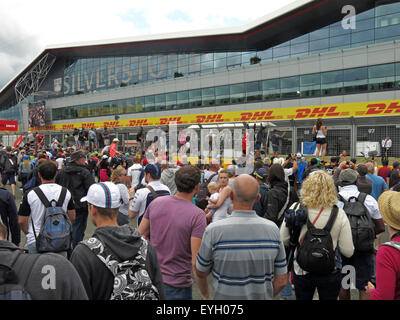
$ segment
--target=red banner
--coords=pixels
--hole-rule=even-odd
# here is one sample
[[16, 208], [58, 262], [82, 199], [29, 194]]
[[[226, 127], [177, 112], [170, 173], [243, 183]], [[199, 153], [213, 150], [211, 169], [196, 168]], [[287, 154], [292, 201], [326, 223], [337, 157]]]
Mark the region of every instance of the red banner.
[[18, 131], [18, 121], [14, 121], [0, 120], [0, 131]]
[[23, 136], [25, 135], [20, 135], [16, 141], [14, 143], [14, 148], [17, 148], [22, 142], [23, 140]]

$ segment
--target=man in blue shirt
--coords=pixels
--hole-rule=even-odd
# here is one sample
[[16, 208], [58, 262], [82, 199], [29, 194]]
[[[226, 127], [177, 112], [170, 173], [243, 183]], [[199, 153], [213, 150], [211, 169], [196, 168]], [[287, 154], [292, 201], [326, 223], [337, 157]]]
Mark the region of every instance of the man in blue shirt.
[[368, 162], [364, 165], [366, 165], [368, 169], [368, 173], [366, 176], [366, 178], [371, 180], [372, 182], [372, 189], [371, 196], [377, 200], [384, 191], [388, 189], [388, 187], [386, 183], [383, 178], [374, 174], [374, 165], [372, 162]]

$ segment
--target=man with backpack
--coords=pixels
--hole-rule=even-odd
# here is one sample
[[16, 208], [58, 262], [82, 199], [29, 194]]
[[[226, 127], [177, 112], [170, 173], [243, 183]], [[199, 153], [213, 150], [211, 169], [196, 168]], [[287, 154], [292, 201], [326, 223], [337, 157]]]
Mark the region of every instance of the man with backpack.
[[65, 188], [55, 183], [55, 179], [57, 171], [57, 167], [52, 161], [46, 161], [40, 165], [38, 175], [41, 181], [41, 185], [24, 194], [18, 213], [19, 217], [19, 224], [22, 231], [26, 234], [29, 253], [53, 252], [60, 253], [66, 256], [71, 247], [71, 221], [73, 222], [75, 218], [75, 209], [73, 200], [70, 192]]
[[15, 190], [16, 184], [15, 177], [18, 171], [18, 160], [16, 155], [12, 153], [12, 149], [11, 146], [7, 146], [6, 149], [6, 155], [1, 156], [1, 167], [3, 168], [2, 173], [2, 180], [1, 180], [3, 188], [4, 188], [8, 181], [10, 183], [11, 187], [12, 194], [15, 198]]
[[95, 182], [90, 172], [85, 165], [86, 161], [86, 157], [82, 151], [78, 150], [71, 154], [70, 160], [62, 170], [60, 170], [56, 178], [56, 183], [57, 183], [66, 188], [71, 192], [73, 200], [75, 204], [76, 214], [76, 218], [73, 224], [72, 245], [73, 247], [84, 238], [84, 234], [87, 226], [88, 211], [87, 204], [80, 202], [80, 199], [86, 195], [90, 186]]
[[90, 219], [97, 228], [92, 237], [79, 243], [72, 253], [71, 260], [82, 280], [88, 296], [90, 300], [152, 300], [165, 299], [164, 289], [156, 252], [152, 245], [140, 235], [136, 229], [126, 225], [118, 226], [117, 219], [118, 211], [121, 204], [121, 197], [118, 187], [109, 181], [92, 185], [89, 189], [87, 196], [81, 199], [88, 203]]
[[131, 198], [132, 204], [130, 205], [129, 212], [131, 219], [134, 219], [138, 215], [138, 227], [140, 224], [146, 209], [153, 200], [158, 197], [163, 196], [170, 195], [170, 189], [166, 186], [160, 182], [161, 175], [161, 171], [160, 167], [156, 164], [148, 164], [144, 170], [144, 174], [146, 185], [146, 187], [138, 190], [135, 193], [131, 188]]
[[22, 249], [7, 241], [7, 229], [0, 221], [0, 300], [88, 300], [86, 292], [78, 273], [70, 262], [62, 256], [54, 254], [26, 254]]
[[[340, 172], [338, 181], [340, 186], [338, 207], [343, 209], [348, 217], [351, 226], [353, 242], [355, 249], [353, 256], [349, 258], [342, 256], [342, 266], [349, 265], [354, 266], [356, 273], [356, 287], [359, 291], [360, 300], [367, 300], [368, 296], [365, 291], [365, 287], [371, 279], [373, 275], [373, 265], [374, 243], [376, 235], [385, 231], [385, 227], [379, 209], [377, 201], [371, 196], [364, 193], [360, 193], [356, 185], [358, 176], [357, 170], [349, 169], [345, 169]], [[346, 290], [341, 288], [339, 296], [340, 300], [350, 300], [350, 290]]]

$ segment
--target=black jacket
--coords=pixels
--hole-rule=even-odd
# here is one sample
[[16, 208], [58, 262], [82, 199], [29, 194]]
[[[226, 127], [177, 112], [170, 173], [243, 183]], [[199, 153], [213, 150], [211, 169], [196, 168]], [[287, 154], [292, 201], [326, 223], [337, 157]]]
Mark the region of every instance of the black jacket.
[[3, 223], [9, 231], [7, 241], [11, 233], [12, 242], [17, 245], [19, 245], [21, 238], [21, 233], [18, 222], [18, 216], [14, 198], [10, 192], [4, 188], [0, 188], [0, 209], [1, 219]]
[[[75, 247], [70, 260], [78, 272], [81, 278], [87, 293], [89, 300], [108, 300], [113, 292], [114, 276], [103, 262], [84, 244], [80, 243]], [[100, 239], [114, 254], [120, 262], [128, 260], [136, 256], [141, 244], [141, 236], [136, 229], [126, 226], [106, 226], [98, 228], [93, 235]], [[161, 300], [165, 300], [164, 286], [156, 252], [153, 246], [149, 242], [146, 260], [146, 269], [154, 285], [158, 289]]]
[[14, 174], [18, 172], [18, 160], [16, 156], [7, 154], [4, 159], [4, 173], [14, 173]]
[[87, 202], [81, 202], [80, 200], [87, 195], [88, 190], [91, 185], [95, 183], [94, 179], [88, 169], [84, 166], [79, 165], [74, 162], [69, 162], [71, 163], [67, 163], [67, 166], [60, 170], [56, 178], [55, 182], [60, 185], [67, 188], [71, 193], [75, 204], [75, 208], [78, 209], [87, 208]]
[[[273, 221], [280, 228], [284, 218], [284, 214], [283, 213], [278, 222], [278, 215], [281, 210], [285, 204], [287, 199], [288, 191], [288, 182], [278, 182], [273, 184], [271, 189], [268, 192], [265, 198], [264, 206], [265, 210], [264, 218]], [[297, 194], [291, 186], [290, 191], [289, 202], [286, 208], [287, 209], [295, 202], [300, 201]]]

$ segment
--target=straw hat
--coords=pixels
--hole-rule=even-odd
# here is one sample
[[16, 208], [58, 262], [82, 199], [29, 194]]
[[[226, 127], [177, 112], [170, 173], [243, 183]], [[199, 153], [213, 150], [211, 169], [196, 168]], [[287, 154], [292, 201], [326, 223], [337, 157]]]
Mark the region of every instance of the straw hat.
[[383, 219], [389, 226], [396, 230], [400, 230], [400, 193], [393, 191], [387, 191], [382, 193], [378, 200], [379, 209]]

